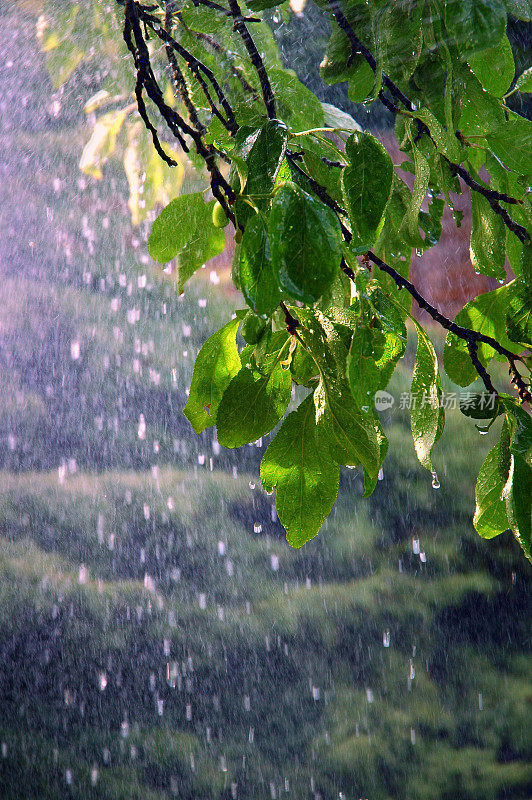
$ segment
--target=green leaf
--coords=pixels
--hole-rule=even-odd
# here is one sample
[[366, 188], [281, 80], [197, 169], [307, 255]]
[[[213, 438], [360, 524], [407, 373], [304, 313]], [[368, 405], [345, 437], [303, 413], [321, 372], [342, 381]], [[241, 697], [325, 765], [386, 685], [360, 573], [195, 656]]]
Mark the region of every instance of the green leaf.
[[[320, 68], [320, 76], [327, 84], [332, 85], [340, 82], [349, 81], [349, 96], [352, 102], [362, 102], [371, 94], [375, 81], [373, 71], [361, 54], [353, 54], [351, 44], [344, 31], [339, 28], [337, 24], [333, 24], [331, 34]], [[350, 25], [357, 33], [358, 38], [370, 49], [374, 49], [373, 22], [372, 16], [369, 6], [362, 4], [353, 4], [345, 9], [346, 16]]]
[[519, 77], [516, 82], [516, 88], [522, 93], [532, 93], [532, 67], [530, 67], [522, 73]]
[[532, 289], [532, 240], [530, 240], [521, 248], [519, 271], [520, 275], [528, 289]]
[[509, 526], [506, 510], [506, 505], [503, 493], [507, 477], [501, 477], [501, 449], [504, 445], [502, 439], [489, 452], [480, 470], [477, 481], [475, 493], [476, 505], [473, 521], [474, 526], [479, 535], [486, 539], [490, 539], [507, 530]]
[[[466, 136], [483, 137], [492, 133], [504, 132], [507, 123], [501, 101], [485, 90], [476, 76], [466, 64], [457, 67], [457, 89], [461, 94], [461, 112], [458, 124], [459, 130]], [[467, 154], [470, 159], [472, 155], [478, 155], [483, 162], [483, 155], [480, 151], [476, 154], [472, 154], [470, 150]]]
[[470, 392], [461, 396], [459, 405], [461, 413], [465, 416], [475, 419], [492, 419], [502, 413], [503, 409], [498, 400], [497, 395], [484, 392], [475, 394]]
[[347, 360], [347, 375], [351, 391], [357, 405], [361, 407], [370, 403], [375, 392], [380, 388], [381, 380], [381, 371], [377, 365], [378, 360], [383, 356], [386, 339], [385, 335], [379, 330], [363, 326], [356, 331], [353, 337]]
[[240, 321], [237, 317], [225, 325], [208, 339], [201, 348], [196, 358], [188, 400], [183, 412], [191, 424], [197, 434], [201, 433], [204, 429], [216, 423], [216, 412], [223, 394], [233, 377], [237, 374], [241, 367], [241, 363], [236, 344], [236, 335]]
[[506, 26], [506, 11], [503, 3], [496, 0], [445, 0], [445, 24], [447, 28], [454, 36], [456, 44], [460, 53], [473, 53], [485, 50], [498, 44], [505, 32]]
[[414, 0], [396, 0], [391, 4], [386, 4], [379, 19], [379, 41], [383, 54], [383, 68], [387, 75], [393, 80], [400, 83], [406, 82], [412, 75], [418, 62], [421, 52], [423, 40], [421, 28], [421, 20], [423, 9], [423, 4]]
[[371, 248], [382, 230], [385, 212], [391, 195], [393, 178], [393, 164], [386, 150], [380, 142], [368, 133], [354, 133], [346, 142], [346, 155], [350, 164], [343, 170], [342, 187], [346, 200], [353, 236], [351, 246], [354, 252], [363, 253]]
[[418, 235], [419, 223], [419, 215], [421, 208], [429, 187], [430, 175], [430, 168], [429, 161], [415, 144], [412, 134], [410, 120], [407, 129], [411, 145], [414, 163], [415, 173], [414, 185], [411, 200], [406, 212], [404, 221], [408, 228], [411, 235]]
[[249, 0], [246, 4], [251, 11], [255, 12], [264, 10], [278, 6], [282, 4], [285, 0]]
[[509, 476], [503, 493], [506, 499], [506, 508], [508, 520], [513, 533], [527, 557], [531, 560], [532, 499], [532, 469], [521, 456], [512, 455]]
[[267, 226], [265, 221], [261, 214], [257, 214], [247, 224], [244, 232], [238, 257], [238, 278], [240, 287], [246, 302], [255, 313], [267, 318], [279, 304], [281, 296], [273, 268], [271, 257]]
[[258, 439], [271, 431], [285, 413], [291, 395], [291, 374], [279, 364], [280, 355], [278, 354], [273, 368], [264, 374], [249, 366], [243, 366], [229, 384], [219, 404], [216, 419], [218, 440], [223, 447], [234, 448]]
[[471, 192], [472, 226], [470, 245], [470, 256], [473, 266], [477, 272], [503, 281], [506, 275], [505, 268], [505, 226], [501, 216], [492, 209], [486, 198], [476, 192]]
[[356, 406], [346, 381], [338, 380], [335, 384], [322, 374], [321, 380], [314, 394], [318, 423], [322, 428], [328, 442], [332, 458], [340, 464], [355, 466], [361, 464], [371, 479], [376, 477], [380, 468], [380, 447], [374, 422], [370, 414], [360, 411]]
[[348, 96], [352, 103], [361, 103], [371, 96], [374, 91], [375, 81], [375, 76], [371, 68], [365, 59], [355, 57], [353, 66], [350, 72], [348, 82]]
[[264, 319], [249, 311], [243, 319], [241, 331], [242, 338], [246, 341], [247, 344], [256, 345], [265, 333], [267, 324]]
[[323, 126], [324, 120], [323, 110], [320, 102], [314, 93], [307, 88], [299, 79], [293, 70], [273, 68], [267, 72], [276, 98], [279, 116], [287, 123], [291, 130], [295, 132], [302, 131]]
[[513, 115], [508, 122], [486, 136], [488, 144], [493, 153], [512, 171], [529, 179], [532, 177], [532, 122], [524, 118]]
[[510, 395], [503, 394], [500, 399], [506, 410], [506, 415], [509, 426], [510, 434], [510, 449], [513, 454], [524, 459], [525, 463], [532, 467], [532, 418], [519, 403], [515, 398]]
[[212, 212], [215, 200], [205, 203], [203, 193], [199, 192], [195, 194], [183, 195], [174, 199], [166, 206], [153, 223], [148, 242], [148, 249], [152, 258], [161, 263], [166, 263], [177, 256], [179, 269], [178, 278], [178, 290], [182, 291], [184, 284], [206, 261], [224, 251], [225, 237], [223, 230], [215, 227], [212, 221]]
[[506, 331], [510, 339], [514, 342], [523, 344], [524, 347], [532, 348], [532, 287], [528, 286], [523, 279], [516, 279], [514, 286], [514, 290], [509, 299], [509, 304], [506, 316]]
[[514, 57], [508, 38], [505, 34], [496, 46], [470, 56], [468, 62], [470, 67], [486, 91], [497, 97], [502, 97], [512, 83], [515, 73], [515, 66]]
[[[493, 291], [484, 293], [465, 305], [454, 320], [457, 325], [475, 330], [493, 338], [506, 348], [518, 354], [522, 348], [510, 340], [505, 332], [506, 313], [508, 306], [509, 299], [513, 291], [513, 282], [500, 287]], [[461, 386], [467, 386], [477, 378], [478, 374], [471, 360], [466, 342], [452, 333], [448, 333], [446, 340], [443, 355], [443, 362], [446, 373], [453, 382]], [[496, 353], [490, 345], [479, 342], [477, 353], [480, 362], [486, 367]]]
[[260, 130], [252, 146], [246, 159], [247, 171], [247, 179], [244, 191], [246, 195], [269, 195], [275, 185], [275, 181], [286, 151], [287, 129], [285, 125], [278, 120], [268, 120]]
[[415, 364], [412, 377], [411, 392], [412, 397], [411, 420], [411, 426], [415, 449], [419, 462], [428, 470], [433, 472], [431, 456], [434, 445], [441, 434], [440, 408], [441, 386], [439, 375], [437, 357], [432, 343], [421, 326], [414, 321], [418, 337], [418, 341]]
[[322, 295], [331, 284], [340, 265], [342, 242], [340, 224], [335, 214], [322, 203], [294, 184], [283, 184], [272, 204], [269, 222], [270, 250], [274, 269], [280, 288], [290, 296], [305, 303], [314, 303]]
[[317, 382], [317, 378], [319, 373], [315, 362], [311, 355], [305, 350], [298, 341], [295, 349], [290, 366], [293, 379], [297, 384], [306, 386]]
[[276, 488], [276, 506], [279, 519], [287, 531], [287, 540], [292, 547], [298, 548], [316, 535], [332, 507], [337, 496], [339, 484], [339, 465], [331, 460], [326, 442], [316, 425], [316, 411], [311, 394], [301, 404], [298, 409], [287, 416], [277, 434], [267, 449], [261, 463], [261, 482], [267, 492]]
[[452, 161], [461, 161], [459, 144], [454, 134], [454, 131], [447, 131], [433, 113], [427, 108], [420, 108], [416, 113], [416, 117], [426, 124], [429, 130], [433, 141], [438, 151]]
[[376, 314], [385, 333], [391, 333], [405, 344], [407, 340], [407, 333], [404, 320], [405, 316], [403, 309], [390, 299], [390, 298], [381, 288], [378, 284], [372, 283], [367, 290], [367, 297], [371, 304], [371, 308]]
[[345, 130], [357, 131], [361, 131], [362, 129], [358, 122], [348, 113], [328, 103], [323, 102], [321, 103], [324, 114], [324, 121], [326, 126], [333, 128], [341, 128]]
[[374, 415], [374, 420], [379, 448], [379, 471], [376, 476], [370, 476], [365, 469], [363, 469], [364, 481], [364, 492], [362, 496], [365, 498], [369, 497], [373, 492], [378, 482], [379, 478], [380, 469], [384, 461], [388, 451], [389, 443], [379, 418], [376, 413]]

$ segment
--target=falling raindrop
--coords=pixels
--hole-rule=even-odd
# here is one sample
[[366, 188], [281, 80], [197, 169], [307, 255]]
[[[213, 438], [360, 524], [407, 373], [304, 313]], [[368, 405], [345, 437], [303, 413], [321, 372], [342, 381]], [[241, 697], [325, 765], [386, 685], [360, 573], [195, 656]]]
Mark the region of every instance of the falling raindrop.
[[432, 473], [432, 488], [435, 489], [439, 489], [441, 485], [437, 474], [435, 470]]

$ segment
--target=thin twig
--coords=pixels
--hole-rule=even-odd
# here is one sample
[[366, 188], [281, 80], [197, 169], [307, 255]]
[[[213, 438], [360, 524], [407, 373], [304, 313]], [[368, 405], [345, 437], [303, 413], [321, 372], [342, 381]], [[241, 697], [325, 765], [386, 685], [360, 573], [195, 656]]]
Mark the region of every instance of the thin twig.
[[[447, 318], [426, 300], [409, 280], [404, 277], [396, 270], [381, 259], [373, 251], [368, 251], [367, 256], [376, 266], [391, 277], [399, 288], [405, 288], [416, 301], [420, 308], [426, 311], [433, 320], [437, 322], [445, 329], [466, 342], [475, 368], [487, 387], [485, 378], [488, 374], [481, 364], [482, 370], [478, 369], [478, 357], [474, 358], [470, 346], [474, 346], [474, 355], [479, 342], [485, 343], [508, 360], [513, 383], [519, 390], [521, 399], [531, 400], [532, 398], [516, 366], [516, 361], [522, 361], [522, 358], [504, 347], [492, 337], [471, 329], [458, 325]], [[522, 391], [526, 396], [521, 396]]]
[[[165, 49], [169, 63], [171, 67], [175, 87], [186, 109], [192, 124], [200, 133], [205, 133], [205, 128], [199, 118], [195, 107], [191, 100], [185, 80], [174, 51], [170, 44], [166, 42]], [[170, 2], [167, 1], [165, 9], [165, 29], [168, 34], [171, 23], [171, 17], [172, 11]]]
[[[200, 132], [191, 127], [180, 115], [165, 102], [163, 95], [152, 70], [148, 49], [144, 40], [140, 24], [137, 3], [133, 0], [125, 0], [124, 40], [133, 57], [137, 73], [137, 87], [136, 92], [139, 112], [157, 141], [157, 133], [148, 118], [142, 94], [143, 88], [158, 109], [169, 128], [187, 153], [188, 148], [183, 139], [183, 135], [191, 136], [198, 154], [204, 161], [210, 176], [211, 189], [214, 196], [220, 203], [228, 218], [234, 223], [235, 219], [229, 205], [235, 201], [234, 191], [220, 172], [216, 162], [215, 151], [211, 146], [204, 143]], [[132, 33], [135, 41], [133, 44]]]
[[493, 395], [498, 395], [498, 394], [492, 382], [489, 374], [478, 358], [478, 343], [468, 340], [467, 345], [470, 357], [474, 366], [481, 378], [488, 392]]
[[254, 100], [259, 99], [255, 89], [246, 79], [242, 70], [234, 63], [232, 54], [210, 35], [204, 32], [194, 30], [187, 26], [181, 18], [180, 23], [187, 32], [198, 40], [207, 44], [216, 54], [221, 56], [229, 61], [231, 71], [233, 75], [239, 82], [243, 90], [253, 95]]
[[[151, 28], [156, 35], [167, 45], [171, 47], [186, 61], [187, 65], [200, 85], [212, 111], [220, 120], [226, 129], [234, 135], [238, 129], [233, 110], [214, 74], [211, 70], [172, 37], [170, 33], [162, 27], [158, 18], [146, 13], [142, 8], [138, 8], [138, 14], [140, 19]], [[209, 90], [201, 73], [203, 73], [210, 83], [216, 95], [226, 114], [227, 120], [223, 117], [211, 98]]]
[[233, 19], [233, 27], [235, 32], [239, 34], [249, 55], [251, 61], [258, 75], [268, 118], [273, 119], [276, 117], [276, 111], [275, 98], [263, 60], [246, 26], [246, 20], [242, 16], [238, 0], [229, 0], [230, 13]]
[[299, 166], [297, 156], [287, 149], [286, 154], [287, 160], [292, 164], [293, 168], [307, 180], [312, 191], [329, 207], [338, 214], [345, 216], [347, 216], [347, 212], [342, 208], [330, 197], [325, 189]]

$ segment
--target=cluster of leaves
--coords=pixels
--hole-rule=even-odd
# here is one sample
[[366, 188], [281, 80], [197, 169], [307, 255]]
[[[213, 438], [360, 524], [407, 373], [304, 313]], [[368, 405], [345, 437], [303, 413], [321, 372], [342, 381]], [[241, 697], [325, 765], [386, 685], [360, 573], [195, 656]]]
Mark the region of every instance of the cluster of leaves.
[[[442, 364], [451, 381], [467, 387], [479, 377], [496, 402], [487, 403], [483, 391], [463, 413], [491, 424], [501, 414], [504, 418], [500, 441], [490, 453], [479, 475], [474, 523], [480, 535], [490, 537], [510, 527], [530, 556], [532, 485], [532, 419], [521, 403], [529, 402], [532, 335], [532, 206], [529, 187], [532, 175], [532, 123], [506, 107], [508, 95], [532, 90], [531, 70], [516, 78], [512, 50], [506, 34], [507, 14], [532, 21], [532, 5], [526, 0], [319, 0], [318, 5], [330, 13], [331, 34], [320, 69], [326, 83], [347, 82], [350, 99], [359, 102], [381, 101], [396, 116], [396, 135], [405, 159], [398, 167], [380, 142], [341, 110], [322, 103], [281, 62], [270, 30], [261, 20], [261, 11], [282, 5], [274, 0], [248, 0], [248, 10], [233, 0], [224, 5], [206, 0], [162, 2], [149, 6], [125, 0], [123, 37], [135, 61], [138, 109], [161, 157], [172, 163], [149, 116], [154, 110], [208, 180], [215, 199], [205, 203], [202, 192], [173, 199], [154, 222], [149, 241], [150, 255], [162, 264], [177, 258], [179, 287], [225, 244], [219, 227], [230, 220], [236, 228], [233, 279], [248, 306], [207, 341], [197, 357], [186, 414], [197, 433], [216, 424], [219, 443], [233, 448], [258, 439], [282, 424], [262, 459], [261, 480], [266, 490], [276, 489], [278, 515], [295, 547], [313, 537], [330, 511], [338, 491], [340, 465], [363, 466], [366, 496], [373, 491], [387, 450], [387, 439], [373, 404], [375, 393], [384, 389], [404, 351], [412, 298], [448, 331]], [[427, 302], [407, 277], [412, 256], [438, 244], [445, 205], [461, 223], [453, 198], [465, 185], [470, 189], [472, 213], [471, 258], [475, 270], [504, 284], [472, 300], [452, 322]], [[419, 462], [435, 475], [430, 455], [445, 426], [438, 358], [426, 330], [412, 319], [418, 341], [412, 384], [412, 433]], [[487, 369], [493, 357], [507, 362], [518, 397], [496, 391]], [[163, 65], [173, 74], [175, 99], [163, 91]], [[516, 277], [506, 284], [506, 258]], [[293, 395], [299, 399], [305, 398], [285, 417]], [[238, 330], [248, 345], [240, 353], [237, 341]]]

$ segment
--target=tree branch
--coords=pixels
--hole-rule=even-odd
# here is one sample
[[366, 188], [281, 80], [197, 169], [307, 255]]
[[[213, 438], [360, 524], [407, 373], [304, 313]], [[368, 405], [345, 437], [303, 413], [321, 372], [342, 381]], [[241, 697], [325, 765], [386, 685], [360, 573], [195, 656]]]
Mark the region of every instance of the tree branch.
[[[205, 133], [205, 128], [199, 119], [196, 108], [192, 102], [186, 84], [184, 76], [181, 70], [173, 49], [169, 43], [165, 43], [165, 49], [168, 61], [171, 67], [175, 87], [188, 113], [192, 125], [201, 133]], [[169, 29], [171, 21], [171, 3], [167, 1], [165, 9], [165, 30], [170, 33]]]
[[[489, 391], [492, 391], [486, 382], [486, 376], [491, 381], [487, 372], [478, 359], [477, 350], [479, 342], [485, 343], [508, 360], [512, 377], [511, 382], [518, 388], [521, 399], [531, 402], [532, 396], [517, 368], [516, 362], [522, 360], [520, 356], [513, 353], [504, 347], [495, 339], [480, 332], [460, 326], [448, 319], [425, 299], [411, 282], [371, 251], [368, 251], [367, 256], [376, 266], [391, 277], [399, 288], [405, 288], [416, 301], [419, 307], [427, 312], [432, 319], [437, 322], [445, 329], [466, 342], [474, 365]], [[525, 396], [521, 396], [522, 391]]]
[[[184, 134], [192, 138], [198, 154], [204, 161], [209, 172], [212, 193], [221, 204], [228, 218], [234, 223], [235, 217], [228, 205], [234, 202], [235, 196], [232, 188], [220, 172], [216, 162], [215, 151], [211, 146], [204, 143], [201, 133], [189, 125], [176, 111], [166, 104], [163, 95], [152, 70], [148, 49], [144, 40], [140, 24], [137, 3], [133, 0], [125, 0], [124, 40], [133, 57], [137, 73], [136, 96], [140, 114], [154, 137], [154, 145], [158, 140], [157, 133], [148, 118], [142, 94], [144, 90], [158, 109], [170, 130], [178, 140], [186, 153], [189, 149], [183, 138]], [[168, 158], [159, 144], [158, 152], [162, 151], [167, 162]], [[132, 33], [135, 41], [133, 44]]]
[[246, 79], [241, 69], [234, 64], [232, 54], [210, 35], [201, 31], [197, 31], [189, 28], [181, 18], [180, 23], [188, 33], [193, 36], [199, 41], [205, 42], [217, 54], [227, 59], [230, 63], [230, 68], [234, 76], [239, 82], [243, 90], [253, 95], [253, 99], [257, 100], [258, 96], [255, 89]]
[[273, 120], [276, 116], [276, 111], [275, 98], [263, 60], [246, 26], [246, 20], [242, 15], [238, 0], [229, 0], [230, 15], [233, 17], [233, 28], [240, 36], [246, 48], [252, 63], [258, 75], [261, 86], [262, 94], [268, 117]]
[[[200, 85], [212, 111], [231, 134], [234, 135], [238, 129], [233, 110], [231, 106], [212, 71], [172, 37], [165, 29], [161, 27], [159, 19], [147, 13], [141, 7], [137, 9], [139, 18], [168, 46], [172, 48], [186, 61], [187, 65]], [[211, 98], [209, 90], [201, 74], [202, 72], [211, 84], [227, 116], [227, 120], [223, 117]]]

